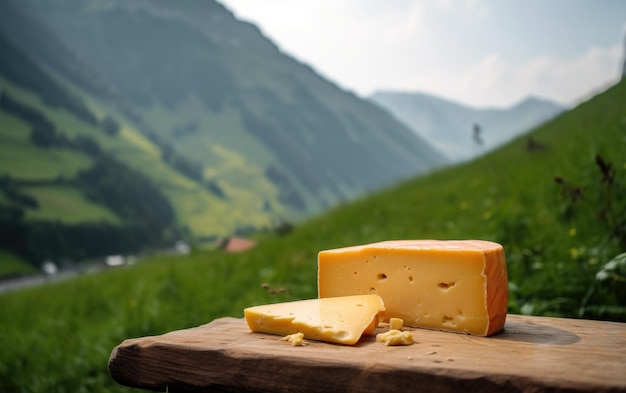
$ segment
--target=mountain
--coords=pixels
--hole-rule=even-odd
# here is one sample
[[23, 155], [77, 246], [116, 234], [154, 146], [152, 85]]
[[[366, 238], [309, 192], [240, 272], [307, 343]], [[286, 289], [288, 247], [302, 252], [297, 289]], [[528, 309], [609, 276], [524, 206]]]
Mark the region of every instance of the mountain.
[[[71, 253], [72, 258], [127, 250], [180, 237], [211, 238], [271, 227], [281, 222], [302, 219], [341, 202], [445, 164], [443, 155], [386, 111], [343, 90], [279, 49], [253, 25], [238, 20], [216, 1], [115, 0], [105, 1], [60, 0], [40, 1], [7, 0], [0, 3], [0, 119], [2, 123], [0, 150], [0, 220], [3, 232], [12, 238], [1, 243], [32, 260]], [[74, 251], [75, 234], [82, 234], [84, 249], [76, 256]], [[93, 240], [109, 235], [110, 245]]]
[[470, 159], [500, 145], [554, 117], [563, 111], [563, 107], [553, 102], [533, 97], [530, 97], [511, 107], [502, 109], [497, 108], [480, 109], [465, 106], [461, 104], [423, 93], [381, 91], [373, 94], [370, 100], [388, 110], [395, 116], [409, 126], [419, 135], [430, 142], [454, 162]]

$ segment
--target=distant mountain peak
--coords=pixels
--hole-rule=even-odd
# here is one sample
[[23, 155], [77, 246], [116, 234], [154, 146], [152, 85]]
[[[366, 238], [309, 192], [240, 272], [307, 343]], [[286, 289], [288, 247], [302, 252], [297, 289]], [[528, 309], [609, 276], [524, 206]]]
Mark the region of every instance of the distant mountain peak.
[[[475, 157], [488, 151], [531, 129], [555, 116], [564, 110], [563, 106], [553, 101], [536, 96], [529, 96], [515, 104], [502, 108], [477, 108], [421, 92], [410, 92], [378, 91], [369, 99], [388, 110], [401, 121], [408, 125], [418, 134], [440, 150], [452, 161], [462, 161]], [[483, 143], [479, 144], [472, 141], [472, 132], [477, 126], [480, 130]]]
[[527, 106], [549, 106], [563, 109], [563, 105], [560, 104], [552, 100], [534, 95], [530, 95], [520, 101], [516, 104], [512, 105], [512, 108]]

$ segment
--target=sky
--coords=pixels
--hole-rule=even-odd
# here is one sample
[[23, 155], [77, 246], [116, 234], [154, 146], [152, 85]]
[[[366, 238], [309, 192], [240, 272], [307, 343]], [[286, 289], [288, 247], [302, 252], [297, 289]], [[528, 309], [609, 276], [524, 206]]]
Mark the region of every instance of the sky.
[[626, 1], [617, 0], [218, 0], [239, 19], [253, 23], [284, 52], [313, 67], [318, 73], [345, 89], [364, 98], [379, 90], [419, 92], [431, 94], [475, 107], [507, 107], [531, 96], [549, 99], [568, 106], [574, 105], [605, 89], [619, 80], [624, 60], [626, 29]]

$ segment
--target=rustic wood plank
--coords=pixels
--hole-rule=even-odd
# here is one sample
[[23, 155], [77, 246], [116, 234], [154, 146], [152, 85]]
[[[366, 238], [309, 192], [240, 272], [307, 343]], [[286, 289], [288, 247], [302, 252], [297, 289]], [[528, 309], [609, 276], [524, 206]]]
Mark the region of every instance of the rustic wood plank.
[[356, 346], [346, 346], [306, 340], [306, 346], [294, 347], [277, 336], [250, 332], [244, 319], [223, 318], [199, 327], [171, 332], [163, 335], [125, 340], [112, 351], [109, 362], [110, 375], [120, 384], [152, 390], [178, 392], [236, 391], [307, 392], [347, 391], [362, 392], [399, 391], [404, 388], [410, 391], [447, 392], [467, 391], [478, 392], [518, 391], [523, 392], [626, 392], [626, 324], [609, 322], [509, 315], [503, 332], [493, 337], [479, 337], [419, 329], [414, 330], [415, 345], [403, 347], [388, 347], [376, 342], [374, 336], [365, 336]]

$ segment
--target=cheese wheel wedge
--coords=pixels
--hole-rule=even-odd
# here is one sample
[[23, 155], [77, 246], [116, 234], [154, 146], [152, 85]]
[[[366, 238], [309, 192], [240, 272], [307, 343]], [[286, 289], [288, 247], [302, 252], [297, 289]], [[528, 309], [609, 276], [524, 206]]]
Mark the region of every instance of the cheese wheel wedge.
[[382, 321], [385, 308], [382, 299], [377, 295], [356, 295], [358, 296], [334, 297], [287, 302], [255, 306], [244, 309], [244, 316], [251, 331], [280, 335], [284, 336], [300, 332], [308, 339], [351, 345], [356, 343], [363, 334], [372, 334], [378, 325]]
[[504, 248], [498, 243], [476, 240], [397, 240], [321, 251], [318, 255], [318, 294], [320, 298], [368, 294], [380, 294], [385, 304], [385, 320], [392, 318], [401, 318], [407, 326], [419, 327], [465, 333], [482, 336], [492, 335], [503, 329], [506, 317], [508, 297], [508, 281]]

